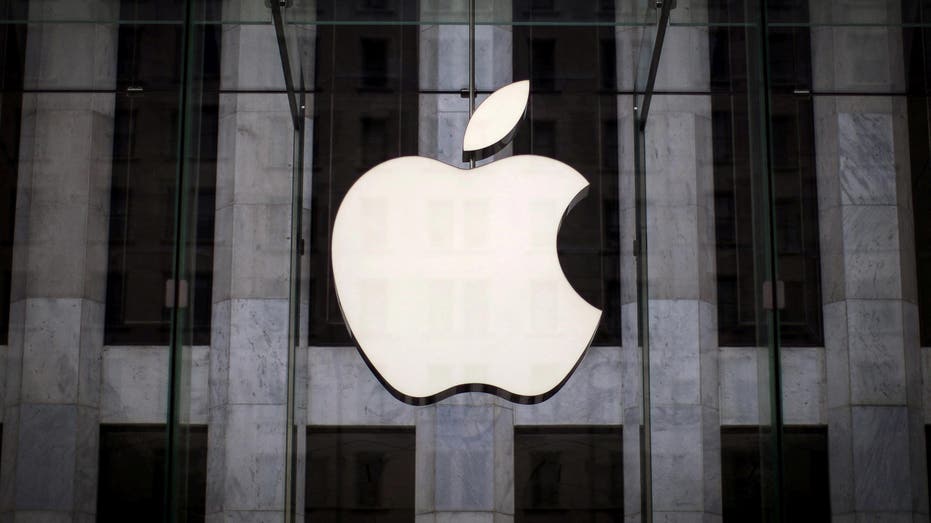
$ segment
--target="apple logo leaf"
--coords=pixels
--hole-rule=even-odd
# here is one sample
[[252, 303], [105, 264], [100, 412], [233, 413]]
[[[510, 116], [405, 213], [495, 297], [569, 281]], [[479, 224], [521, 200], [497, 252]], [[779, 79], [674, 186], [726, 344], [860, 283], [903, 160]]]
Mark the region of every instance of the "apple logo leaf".
[[509, 84], [493, 92], [473, 113], [468, 123], [463, 140], [463, 161], [480, 160], [488, 157], [499, 151], [511, 141], [517, 126], [525, 114], [529, 96], [530, 80], [524, 80]]

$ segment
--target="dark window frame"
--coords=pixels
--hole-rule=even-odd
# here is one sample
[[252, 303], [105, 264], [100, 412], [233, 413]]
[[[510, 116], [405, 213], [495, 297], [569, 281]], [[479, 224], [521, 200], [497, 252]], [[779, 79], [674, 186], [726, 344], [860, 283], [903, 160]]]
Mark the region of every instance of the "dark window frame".
[[[97, 521], [103, 523], [128, 521], [160, 523], [163, 517], [166, 471], [168, 455], [167, 448], [167, 426], [163, 424], [107, 424], [99, 424], [99, 431], [97, 511]], [[185, 521], [193, 523], [206, 521], [206, 507], [208, 425], [188, 425], [184, 427], [185, 437], [176, 440], [185, 459], [184, 472], [184, 484], [187, 490], [179, 499], [183, 506], [177, 507], [187, 515]], [[138, 442], [152, 447], [134, 449], [147, 454], [152, 463], [127, 464], [125, 456], [108, 456], [108, 440], [129, 434], [140, 436]], [[133, 483], [142, 479], [141, 474], [148, 466], [150, 489], [133, 489]], [[117, 477], [110, 481], [109, 473], [124, 468], [127, 478]], [[132, 454], [133, 449], [123, 447], [115, 451]], [[104, 490], [112, 487], [117, 493]]]
[[[514, 483], [515, 523], [531, 523], [538, 520], [543, 521], [622, 521], [624, 516], [623, 429], [622, 425], [515, 425], [514, 430]], [[580, 459], [580, 455], [573, 455], [565, 450], [568, 446], [586, 445], [586, 439], [589, 447], [581, 462], [565, 462], [564, 457]], [[524, 446], [537, 444], [542, 439], [544, 448], [524, 448]], [[575, 480], [564, 481], [563, 467], [569, 467], [566, 476]], [[572, 469], [582, 469], [582, 473], [572, 474]], [[599, 472], [606, 473], [609, 477], [598, 476]], [[586, 481], [590, 482], [587, 486], [578, 484]]]
[[[782, 502], [784, 521], [828, 521], [831, 515], [830, 498], [830, 468], [828, 460], [829, 445], [827, 425], [785, 425], [783, 429], [783, 479]], [[766, 446], [770, 440], [768, 428], [752, 425], [722, 425], [721, 430], [721, 460], [722, 510], [724, 521], [752, 521], [762, 518], [764, 489], [762, 482], [773, 477], [772, 472], [767, 472], [764, 477], [763, 470], [771, 470], [772, 464], [764, 461], [772, 454]], [[823, 462], [814, 466], [819, 467], [813, 475], [810, 470], [813, 464], [810, 453], [804, 459], [799, 455], [805, 453], [805, 439], [819, 438], [822, 444], [815, 454], [823, 455]], [[743, 469], [744, 475], [735, 479], [731, 473], [735, 469]], [[739, 462], [741, 458], [750, 465], [742, 467]], [[736, 464], [728, 458], [735, 458], [734, 452], [738, 452]]]
[[931, 43], [931, 30], [923, 25], [931, 21], [931, 5], [924, 1], [916, 0], [902, 0], [903, 21], [917, 26], [902, 28], [906, 71], [907, 107], [911, 181], [913, 224], [919, 324], [921, 347], [931, 347]]
[[[412, 521], [415, 513], [416, 479], [416, 432], [413, 426], [308, 425], [306, 429], [307, 448], [304, 508], [305, 519], [315, 521]], [[359, 443], [359, 438], [368, 438], [371, 444], [380, 435], [384, 436], [381, 447], [374, 445], [370, 450], [352, 454], [347, 447]], [[323, 446], [335, 450], [336, 455], [314, 455], [317, 446]], [[405, 478], [392, 477], [385, 478], [382, 473], [400, 472], [407, 474]], [[323, 482], [323, 493], [316, 493], [317, 481]], [[386, 484], [385, 479], [397, 483]], [[364, 473], [359, 475], [360, 467], [364, 469]]]
[[[8, 343], [12, 294], [12, 266], [16, 210], [22, 112], [23, 81], [25, 68], [26, 38], [28, 28], [26, 24], [3, 24], [0, 28], [0, 62], [3, 66], [0, 88], [0, 346]], [[5, 19], [24, 19], [26, 5], [11, 2], [0, 7], [0, 15]]]
[[[104, 340], [105, 345], [154, 346], [168, 344], [171, 331], [170, 309], [164, 304], [165, 286], [173, 277], [175, 182], [179, 150], [182, 48], [184, 25], [170, 24], [124, 23], [119, 29], [114, 131], [109, 220], [109, 243]], [[196, 189], [191, 195], [194, 225], [186, 248], [193, 251], [193, 281], [188, 282], [192, 297], [190, 321], [184, 334], [187, 343], [206, 346], [210, 344], [218, 123], [219, 117], [220, 27], [208, 24], [198, 28], [192, 43], [199, 73], [191, 80], [199, 84], [202, 95], [189, 110], [197, 110], [192, 127], [200, 136], [190, 138], [198, 144], [197, 168], [191, 171]], [[146, 16], [180, 17], [182, 2], [150, 6], [124, 0], [121, 9], [121, 18], [132, 20]], [[161, 185], [151, 176], [135, 176], [139, 169], [164, 179]], [[134, 319], [129, 306], [141, 308]], [[138, 118], [145, 119], [147, 123], [137, 127]], [[141, 93], [127, 90], [131, 87], [142, 89]]]
[[[813, 106], [811, 95], [811, 36], [808, 27], [776, 27], [767, 29], [771, 47], [770, 126], [783, 128], [772, 135], [775, 217], [778, 279], [784, 282], [787, 307], [780, 312], [780, 343], [785, 346], [818, 347], [824, 344], [820, 266], [820, 246]], [[710, 46], [717, 292], [719, 346], [758, 346], [756, 298], [761, 289], [755, 289], [754, 266], [754, 238], [751, 190], [752, 163], [748, 134], [740, 131], [749, 127], [746, 28], [724, 24], [744, 21], [743, 9], [733, 0], [717, 0], [709, 6], [709, 18], [716, 24], [709, 29]], [[808, 20], [807, 0], [773, 8], [773, 19]]]

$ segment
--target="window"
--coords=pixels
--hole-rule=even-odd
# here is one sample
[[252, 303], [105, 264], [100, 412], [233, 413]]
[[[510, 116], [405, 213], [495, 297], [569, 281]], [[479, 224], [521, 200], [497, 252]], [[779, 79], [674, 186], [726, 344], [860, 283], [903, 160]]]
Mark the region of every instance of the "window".
[[[167, 428], [163, 425], [101, 425], [100, 429], [97, 510], [97, 522], [102, 523], [132, 521], [142, 523], [156, 523], [162, 521], [163, 500], [161, 494], [165, 492]], [[187, 460], [186, 471], [186, 495], [181, 498], [186, 500], [187, 522], [204, 522], [205, 514], [207, 453], [207, 428], [203, 426], [193, 426], [186, 429], [187, 437], [182, 439]]]
[[309, 427], [307, 431], [307, 461], [305, 490], [306, 520], [320, 522], [366, 522], [370, 521], [407, 523], [414, 520], [414, 505], [415, 435], [413, 427]]
[[[23, 77], [25, 56], [26, 24], [3, 24], [0, 28], [0, 62], [3, 72], [0, 78], [0, 148], [0, 345], [7, 344], [11, 295], [12, 269], [12, 258], [17, 185], [22, 102]], [[0, 17], [7, 19], [24, 19], [24, 13], [17, 13], [26, 7], [22, 4], [4, 5], [0, 6]]]
[[[171, 277], [175, 219], [175, 195], [179, 142], [182, 26], [173, 24], [120, 24], [119, 37], [112, 176], [105, 343], [109, 345], [167, 345], [170, 332], [170, 318], [164, 300], [166, 286]], [[193, 344], [209, 345], [218, 108], [219, 34], [218, 25], [201, 25], [196, 44], [204, 47], [196, 56], [203, 57], [201, 81], [205, 87], [200, 109], [195, 128], [200, 133], [197, 178], [197, 199], [196, 236], [189, 247], [195, 251], [196, 276], [190, 284], [194, 289]], [[153, 6], [124, 1], [122, 13], [123, 20], [146, 16], [181, 17], [180, 4], [169, 4], [159, 7], [167, 12], [149, 13]]]
[[[620, 345], [620, 234], [618, 192], [618, 157], [617, 106], [614, 27], [515, 25], [513, 29], [514, 53], [514, 80], [531, 79], [531, 96], [528, 109], [528, 123], [519, 128], [514, 140], [514, 154], [534, 154], [548, 156], [564, 162], [579, 171], [590, 183], [587, 196], [576, 205], [563, 221], [557, 241], [560, 262], [568, 279], [583, 298], [604, 312], [593, 342], [598, 345]], [[538, 1], [515, 1], [513, 14], [515, 22], [537, 21], [558, 15], [552, 12], [553, 6], [540, 7]], [[614, 20], [613, 13], [600, 10], [593, 17]], [[570, 2], [563, 2], [557, 11], [579, 9]]]
[[[342, 318], [335, 293], [330, 262], [330, 237], [336, 212], [349, 187], [370, 168], [388, 159], [418, 153], [418, 102], [418, 27], [413, 25], [322, 25], [317, 27], [314, 109], [312, 188], [310, 244], [310, 306], [309, 329], [310, 343], [317, 345], [350, 345], [352, 341]], [[379, 2], [380, 7], [373, 13], [364, 12], [366, 16], [389, 17], [417, 11], [407, 2]], [[318, 19], [323, 20], [342, 7], [341, 3], [318, 2]]]
[[[819, 232], [814, 146], [813, 111], [811, 96], [811, 48], [809, 30], [803, 27], [774, 27], [769, 29], [771, 96], [771, 139], [775, 210], [778, 279], [784, 283], [786, 308], [781, 311], [780, 332], [782, 343], [789, 346], [818, 346], [822, 344]], [[709, 29], [710, 40], [714, 185], [719, 340], [722, 346], [748, 346], [757, 344], [753, 254], [753, 211], [751, 193], [752, 160], [748, 135], [747, 63], [745, 30], [740, 27], [717, 25]], [[740, 22], [743, 18], [742, 3], [731, 0], [713, 0], [708, 14], [713, 23]], [[807, 20], [807, 1], [785, 3], [771, 10], [771, 22]]]
[[555, 54], [556, 38], [545, 38], [537, 36], [530, 39], [530, 71], [533, 89], [537, 91], [551, 91], [555, 90], [556, 82], [556, 66], [555, 62], [556, 58]]
[[367, 88], [383, 88], [387, 87], [388, 79], [388, 39], [384, 38], [376, 38], [362, 37], [360, 40], [361, 60], [361, 77], [363, 86]]
[[623, 521], [622, 428], [606, 426], [601, 427], [515, 427], [514, 455], [515, 459], [515, 523], [525, 523], [559, 521]]
[[[931, 105], [928, 100], [931, 95], [931, 67], [929, 67], [926, 43], [931, 36], [931, 31], [926, 27], [906, 27], [902, 29], [905, 47], [907, 94], [912, 200], [912, 210], [914, 218], [914, 244], [916, 252], [917, 283], [921, 345], [925, 347], [931, 346], [931, 200], [931, 131]], [[915, 24], [926, 24], [931, 18], [931, 6], [916, 0], [903, 0], [903, 21]]]
[[[831, 516], [828, 468], [828, 451], [827, 428], [819, 426], [784, 427], [783, 442], [783, 520], [788, 521], [829, 521]], [[758, 521], [761, 517], [762, 512], [761, 492], [761, 434], [759, 426], [722, 427], [721, 436], [723, 518], [725, 522]]]

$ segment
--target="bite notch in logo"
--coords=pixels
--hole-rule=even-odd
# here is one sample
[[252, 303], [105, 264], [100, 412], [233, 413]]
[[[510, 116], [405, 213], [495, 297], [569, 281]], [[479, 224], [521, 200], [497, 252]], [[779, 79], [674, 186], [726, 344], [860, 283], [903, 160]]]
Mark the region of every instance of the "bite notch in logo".
[[[412, 404], [426, 404], [463, 391], [486, 391], [520, 403], [534, 403], [550, 397], [565, 382], [591, 342], [602, 313], [578, 295], [564, 276], [558, 259], [556, 241], [562, 218], [587, 191], [588, 181], [572, 167], [551, 158], [520, 154], [470, 169], [461, 169], [429, 158], [404, 157], [386, 161], [368, 170], [349, 190], [338, 209], [332, 232], [332, 264], [337, 296], [344, 319], [366, 362], [394, 395]], [[495, 153], [509, 141], [526, 110], [530, 82], [521, 80], [495, 91], [475, 110], [464, 135], [464, 159], [482, 159]]]

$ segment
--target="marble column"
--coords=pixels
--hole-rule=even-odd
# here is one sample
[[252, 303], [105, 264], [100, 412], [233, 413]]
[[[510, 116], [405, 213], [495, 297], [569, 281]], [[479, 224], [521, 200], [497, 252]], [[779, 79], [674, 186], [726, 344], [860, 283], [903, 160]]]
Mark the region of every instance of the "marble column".
[[[247, 90], [283, 90], [283, 78], [274, 29], [271, 24], [232, 24], [222, 27], [221, 89], [233, 91], [220, 94], [212, 327], [209, 380], [209, 438], [207, 484], [207, 521], [276, 522], [283, 518], [286, 468], [287, 348], [293, 126], [286, 94], [237, 92]], [[224, 20], [269, 20], [269, 11], [262, 2], [231, 0], [223, 3]]]
[[[650, 364], [652, 499], [655, 521], [719, 521], [721, 517], [721, 459], [718, 396], [718, 365], [712, 149], [710, 96], [656, 95], [653, 99], [646, 130], [645, 152], [649, 287]], [[709, 39], [706, 27], [681, 26], [667, 30], [656, 85], [658, 90], [666, 89], [705, 92], [709, 90]], [[678, 1], [677, 16], [700, 23], [706, 18], [703, 1]]]
[[[834, 521], [867, 520], [926, 521], [928, 509], [917, 307], [908, 147], [906, 100], [899, 96], [816, 96], [814, 102], [826, 353], [827, 397], [831, 503]], [[815, 92], [891, 92], [904, 90], [901, 28], [891, 27], [812, 27], [813, 78]], [[811, 22], [846, 21], [896, 25], [901, 19], [898, 1], [887, 0], [866, 4], [858, 2], [811, 2]]]
[[[513, 438], [514, 412], [511, 403], [487, 394], [471, 393], [454, 396], [434, 405], [418, 409], [416, 413], [416, 517], [418, 522], [474, 521], [479, 522], [513, 522], [514, 505], [513, 468]], [[469, 116], [468, 99], [460, 97], [459, 90], [469, 88], [469, 32], [466, 24], [446, 25], [421, 25], [420, 38], [420, 90], [425, 91], [448, 91], [456, 94], [425, 93], [420, 96], [419, 153], [462, 168], [468, 167], [461, 160], [462, 140]], [[484, 90], [493, 90], [512, 82], [512, 41], [510, 28], [499, 25], [481, 25], [476, 28], [476, 88]], [[468, 20], [467, 11], [449, 11], [449, 5], [441, 2], [421, 2], [421, 19]], [[510, 2], [478, 1], [476, 19], [492, 20], [510, 19]], [[510, 156], [510, 146], [497, 153], [495, 158]], [[476, 106], [484, 98], [477, 97]]]
[[[71, 89], [70, 93], [24, 93], [14, 243], [10, 328], [4, 408], [3, 451], [0, 468], [0, 519], [13, 521], [92, 521], [96, 513], [100, 363], [103, 335], [114, 102], [117, 38], [117, 25], [87, 22], [31, 25], [28, 30], [24, 87], [28, 89]], [[114, 20], [119, 13], [119, 1], [95, 0], [86, 2], [29, 2], [29, 19]]]
[[493, 396], [480, 393], [468, 393], [449, 398], [436, 405], [419, 409], [416, 414], [416, 488], [415, 501], [417, 522], [473, 522], [504, 523], [513, 521], [514, 506], [513, 463], [513, 440], [514, 414], [512, 405]]

